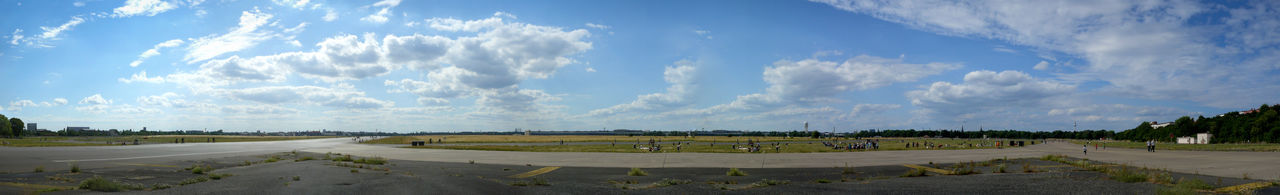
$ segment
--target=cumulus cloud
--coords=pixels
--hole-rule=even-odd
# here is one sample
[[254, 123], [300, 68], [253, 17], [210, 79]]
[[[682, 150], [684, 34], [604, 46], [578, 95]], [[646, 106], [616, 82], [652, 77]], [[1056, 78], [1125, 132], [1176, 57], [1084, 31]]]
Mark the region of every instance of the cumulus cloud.
[[330, 107], [360, 109], [368, 109], [390, 107], [394, 105], [394, 102], [385, 101], [364, 97], [364, 92], [357, 91], [352, 85], [346, 84], [339, 84], [329, 88], [314, 86], [275, 86], [251, 88], [239, 89], [228, 89], [221, 91], [222, 95], [236, 99], [268, 104], [282, 104], [291, 103], [328, 106]]
[[1178, 1], [1060, 1], [1038, 2], [976, 1], [959, 2], [938, 0], [902, 1], [865, 1], [819, 0], [838, 9], [870, 15], [888, 21], [900, 23], [911, 27], [946, 35], [994, 39], [1050, 51], [1060, 52], [1088, 61], [1066, 78], [1107, 81], [1108, 85], [1101, 91], [1133, 97], [1152, 99], [1176, 99], [1189, 100], [1217, 107], [1249, 106], [1280, 97], [1278, 93], [1264, 93], [1280, 88], [1275, 85], [1280, 79], [1268, 74], [1280, 68], [1272, 63], [1254, 64], [1249, 62], [1268, 56], [1280, 42], [1280, 19], [1274, 16], [1280, 13], [1280, 4], [1267, 1], [1247, 2], [1240, 6], [1224, 6], [1206, 2]]
[[180, 39], [173, 39], [160, 43], [156, 45], [151, 49], [145, 51], [139, 55], [138, 59], [137, 59], [129, 64], [130, 67], [136, 67], [142, 63], [146, 59], [160, 54], [158, 50], [164, 48], [172, 47], [176, 47], [184, 43], [184, 41]]
[[947, 82], [936, 82], [925, 89], [911, 91], [906, 93], [912, 104], [933, 113], [941, 120], [960, 118], [974, 118], [972, 114], [985, 111], [1006, 109], [1011, 110], [1050, 108], [1061, 105], [1048, 100], [1064, 97], [1076, 90], [1076, 86], [1062, 83], [1034, 78], [1027, 74], [1017, 71], [1008, 71], [996, 72], [983, 70], [970, 72], [964, 76], [964, 83], [958, 84]]
[[310, 3], [310, 0], [273, 0], [271, 1], [278, 5], [290, 7], [297, 9], [302, 9], [307, 8], [307, 4]]
[[[370, 7], [381, 7], [379, 11], [373, 14], [361, 18], [362, 21], [378, 24], [382, 24], [387, 22], [389, 20], [388, 16], [390, 16], [390, 9], [398, 6], [401, 1], [399, 0], [383, 0], [370, 5]], [[328, 17], [328, 15], [325, 16]]]
[[1042, 61], [1034, 65], [1033, 69], [1043, 71], [1048, 69], [1050, 65], [1049, 63], [1045, 61]]
[[211, 35], [192, 40], [190, 45], [186, 48], [188, 52], [182, 59], [190, 64], [210, 59], [221, 55], [227, 53], [238, 51], [252, 47], [263, 41], [272, 38], [272, 32], [259, 29], [264, 25], [268, 24], [273, 15], [260, 12], [256, 9], [251, 11], [244, 11], [239, 19], [238, 27], [225, 34], [219, 35]]
[[99, 94], [94, 94], [94, 95], [86, 97], [79, 101], [78, 104], [89, 105], [99, 105], [110, 104], [113, 102], [110, 100], [105, 99]]
[[159, 0], [129, 0], [125, 2], [123, 6], [115, 8], [113, 11], [113, 17], [129, 17], [139, 15], [153, 16], [176, 8], [176, 6], [165, 1]]
[[656, 93], [641, 95], [637, 96], [636, 100], [629, 103], [616, 105], [611, 107], [593, 110], [586, 115], [591, 116], [606, 116], [624, 112], [635, 111], [665, 111], [672, 108], [689, 105], [691, 97], [695, 88], [696, 77], [697, 73], [696, 62], [687, 60], [675, 62], [675, 66], [666, 66], [663, 76], [666, 82], [670, 85], [665, 93]]
[[330, 9], [325, 11], [327, 12], [326, 13], [322, 18], [323, 21], [330, 22], [335, 20], [338, 19], [339, 16], [338, 15], [334, 10]]

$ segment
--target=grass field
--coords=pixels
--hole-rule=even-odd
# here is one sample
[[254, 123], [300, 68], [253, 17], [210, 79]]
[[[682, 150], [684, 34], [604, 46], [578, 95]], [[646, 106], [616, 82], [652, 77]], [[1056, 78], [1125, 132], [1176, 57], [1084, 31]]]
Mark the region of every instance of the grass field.
[[217, 142], [239, 142], [262, 141], [272, 141], [329, 138], [333, 138], [335, 136], [251, 136], [195, 135], [156, 135], [154, 136], [97, 136], [75, 137], [58, 137], [54, 136], [42, 137], [25, 137], [20, 139], [8, 138], [0, 138], [0, 141], [7, 143], [0, 146], [21, 147], [75, 146], [102, 146], [119, 145], [122, 143], [132, 144], [135, 139], [141, 144], [154, 144], [173, 143], [175, 139], [184, 139], [188, 143], [199, 143], [206, 142], [211, 139], [216, 139]]
[[[615, 138], [619, 139], [614, 145], [608, 144], [574, 145], [576, 144], [557, 145], [514, 146], [510, 145], [428, 145], [408, 148], [508, 151], [551, 152], [601, 152], [644, 153], [648, 150], [633, 148], [638, 139], [641, 147], [646, 147], [649, 139], [671, 141], [691, 142], [691, 144], [683, 145], [678, 152], [672, 143], [662, 144], [662, 152], [725, 153], [745, 153], [745, 150], [732, 148], [735, 144], [745, 144], [747, 139], [762, 140], [766, 143], [760, 148], [767, 153], [778, 153], [848, 152], [849, 150], [835, 149], [822, 145], [821, 141], [833, 141], [828, 139], [765, 137], [751, 137], [701, 136], [690, 139], [685, 137], [639, 136], [630, 137], [624, 136], [524, 136], [498, 135], [474, 135], [454, 136], [408, 136], [391, 137], [364, 142], [379, 144], [407, 144], [412, 140], [438, 139], [445, 137], [446, 143], [533, 143], [558, 142], [563, 139], [567, 142], [610, 142]], [[948, 150], [994, 148], [995, 142], [999, 140], [959, 139], [893, 138], [880, 138], [880, 150]], [[908, 142], [926, 142], [948, 146], [933, 148], [917, 147], [906, 147]], [[865, 140], [845, 139], [838, 139], [837, 142], [852, 143], [861, 143]], [[777, 151], [771, 144], [777, 142], [784, 142]]]
[[[1280, 151], [1280, 144], [1267, 143], [1255, 144], [1178, 144], [1167, 142], [1161, 142], [1156, 144], [1156, 150], [1187, 150], [1210, 151], [1268, 151], [1273, 152]], [[1072, 140], [1069, 142], [1076, 144], [1086, 144], [1086, 142], [1104, 144], [1108, 147], [1115, 147], [1141, 149], [1146, 149], [1146, 142], [1118, 141], [1077, 140]]]

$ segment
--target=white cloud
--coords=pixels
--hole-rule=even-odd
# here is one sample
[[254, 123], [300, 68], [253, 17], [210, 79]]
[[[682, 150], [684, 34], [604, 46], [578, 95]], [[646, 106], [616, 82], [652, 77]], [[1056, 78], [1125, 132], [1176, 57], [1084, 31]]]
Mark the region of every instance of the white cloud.
[[895, 104], [856, 104], [851, 110], [848, 114], [848, 117], [853, 118], [864, 117], [868, 115], [873, 115], [881, 113], [890, 110], [901, 108], [901, 105]]
[[[745, 120], [766, 117], [796, 117], [838, 119], [839, 110], [814, 106], [844, 101], [834, 98], [839, 94], [851, 91], [878, 88], [895, 83], [912, 82], [922, 78], [959, 68], [958, 64], [937, 63], [917, 64], [906, 63], [899, 59], [892, 59], [861, 55], [839, 63], [814, 59], [798, 61], [781, 60], [766, 68], [762, 76], [769, 85], [765, 92], [737, 96], [734, 101], [701, 109], [681, 109], [658, 114], [649, 118], [679, 118], [719, 116], [721, 120]], [[832, 114], [814, 114], [828, 112]]]
[[322, 20], [327, 22], [331, 22], [339, 18], [338, 14], [333, 10], [331, 9], [328, 10], [326, 10], [326, 14], [322, 17]]
[[282, 6], [286, 6], [298, 9], [302, 9], [307, 8], [307, 4], [310, 3], [310, 0], [271, 0], [276, 4]]
[[165, 78], [161, 77], [147, 77], [147, 74], [145, 70], [144, 70], [140, 72], [132, 75], [129, 79], [122, 78], [118, 78], [118, 81], [124, 83], [140, 82], [153, 83], [163, 83]]
[[588, 27], [593, 28], [605, 30], [610, 28], [610, 26], [599, 24], [589, 23], [584, 24]]
[[685, 60], [675, 62], [675, 66], [666, 66], [664, 73], [664, 80], [670, 85], [665, 93], [656, 93], [641, 95], [637, 96], [636, 100], [629, 103], [616, 105], [611, 107], [593, 110], [586, 115], [591, 116], [607, 116], [625, 112], [638, 111], [668, 111], [674, 108], [690, 105], [690, 100], [696, 86], [696, 77], [697, 73], [696, 62]]
[[176, 47], [184, 43], [184, 41], [180, 39], [173, 39], [160, 43], [156, 45], [151, 49], [145, 51], [139, 55], [138, 59], [137, 59], [129, 64], [132, 67], [136, 67], [149, 57], [155, 56], [160, 54], [158, 50], [164, 48], [172, 47]]
[[588, 67], [584, 69], [586, 72], [597, 72], [597, 70], [592, 67]]
[[1062, 99], [1076, 90], [1076, 86], [1033, 78], [1029, 75], [1018, 71], [1008, 71], [996, 72], [983, 70], [970, 72], [964, 76], [964, 84], [954, 84], [947, 82], [935, 82], [926, 89], [910, 91], [906, 95], [914, 105], [935, 113], [935, 117], [941, 120], [956, 118], [974, 118], [971, 114], [986, 111], [1007, 109], [1011, 110], [1030, 109], [1036, 109], [1059, 106], [1067, 101], [1048, 101], [1052, 99]]
[[518, 17], [516, 15], [504, 12], [502, 12], [498, 11], [500, 12], [496, 12], [492, 15], [495, 17], [504, 17], [514, 19], [518, 19]]
[[110, 100], [105, 99], [99, 94], [95, 94], [91, 96], [89, 96], [84, 98], [77, 103], [81, 104], [94, 105], [99, 105], [110, 104], [113, 102]]
[[398, 6], [401, 2], [401, 0], [382, 0], [371, 5], [371, 6], [378, 7], [382, 6], [383, 7], [394, 7]]
[[711, 31], [707, 30], [694, 30], [693, 32], [700, 36], [704, 36], [707, 39], [713, 39], [713, 36], [711, 36]]
[[118, 17], [129, 17], [139, 15], [153, 16], [160, 13], [176, 8], [173, 4], [160, 0], [129, 0], [124, 3], [124, 5], [113, 10], [114, 14], [111, 16]]
[[238, 51], [252, 47], [262, 41], [273, 37], [271, 31], [259, 31], [259, 28], [267, 24], [273, 16], [270, 14], [263, 13], [256, 9], [251, 12], [247, 11], [242, 12], [238, 27], [225, 34], [219, 35], [211, 35], [190, 41], [193, 42], [187, 47], [188, 53], [183, 58], [188, 64], [210, 59], [226, 53]]
[[352, 85], [346, 84], [339, 84], [330, 88], [311, 86], [277, 86], [223, 90], [220, 94], [231, 98], [268, 104], [279, 104], [294, 103], [314, 105], [320, 105], [339, 108], [366, 109], [390, 107], [395, 104], [391, 102], [364, 97], [364, 92], [357, 91]]
[[1042, 61], [1034, 65], [1033, 69], [1043, 71], [1048, 69], [1050, 65], [1047, 61]]
[[229, 105], [221, 108], [222, 113], [235, 114], [296, 114], [301, 112], [299, 110], [280, 106], [272, 105]]
[[842, 10], [866, 14], [885, 20], [945, 35], [994, 39], [1078, 57], [1088, 62], [1069, 77], [1104, 81], [1110, 84], [1100, 91], [1147, 99], [1176, 99], [1189, 100], [1217, 107], [1232, 107], [1249, 106], [1279, 98], [1280, 93], [1259, 93], [1280, 88], [1275, 85], [1280, 79], [1267, 73], [1280, 69], [1272, 63], [1260, 64], [1246, 63], [1267, 56], [1280, 42], [1280, 19], [1274, 16], [1280, 13], [1277, 4], [1265, 1], [1247, 2], [1240, 6], [1224, 6], [1206, 2], [1176, 1], [1054, 1], [1046, 2], [972, 1], [958, 2], [929, 0], [919, 1], [852, 1], [822, 0], [828, 4]]
[[22, 30], [20, 29], [15, 29], [15, 30], [10, 37], [11, 38], [10, 43], [10, 44], [14, 45], [18, 45], [20, 40], [21, 40], [25, 37], [21, 34]]
[[387, 22], [389, 20], [388, 16], [390, 15], [390, 8], [382, 8], [382, 9], [374, 14], [367, 16], [361, 18], [362, 21], [378, 24], [382, 24]]
[[73, 6], [77, 7], [81, 7], [85, 6], [85, 3], [82, 1], [75, 1], [77, 2], [73, 2]]

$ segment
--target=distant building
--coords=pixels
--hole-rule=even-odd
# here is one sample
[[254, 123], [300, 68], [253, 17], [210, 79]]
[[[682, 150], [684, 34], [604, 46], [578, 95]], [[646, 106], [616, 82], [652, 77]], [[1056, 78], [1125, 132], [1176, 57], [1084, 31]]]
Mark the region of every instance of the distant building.
[[528, 129], [524, 130], [524, 135], [526, 136], [530, 136], [532, 131], [530, 130], [526, 130]]
[[1177, 144], [1208, 144], [1212, 136], [1211, 134], [1207, 133], [1199, 133], [1194, 137], [1188, 136], [1182, 137], [1178, 137], [1177, 140]]
[[90, 127], [69, 127], [71, 126], [67, 127], [66, 128], [65, 130], [69, 132], [75, 132], [86, 131], [90, 130]]
[[37, 123], [27, 123], [27, 127], [26, 130], [29, 131], [34, 132], [38, 129], [37, 127]]
[[1258, 112], [1258, 110], [1257, 109], [1253, 109], [1251, 110], [1243, 111], [1239, 111], [1238, 114], [1242, 115], [1254, 113]]
[[1172, 124], [1172, 122], [1160, 123], [1159, 123], [1156, 121], [1152, 121], [1149, 123], [1151, 128], [1158, 128], [1168, 126]]

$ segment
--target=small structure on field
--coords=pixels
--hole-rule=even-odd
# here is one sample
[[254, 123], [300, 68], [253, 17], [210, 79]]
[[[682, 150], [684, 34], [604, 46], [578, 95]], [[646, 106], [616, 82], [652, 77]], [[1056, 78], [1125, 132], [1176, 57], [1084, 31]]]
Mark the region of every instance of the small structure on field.
[[1207, 144], [1209, 143], [1212, 136], [1212, 134], [1206, 133], [1199, 133], [1194, 136], [1195, 137], [1190, 136], [1178, 137], [1177, 140], [1177, 144]]

